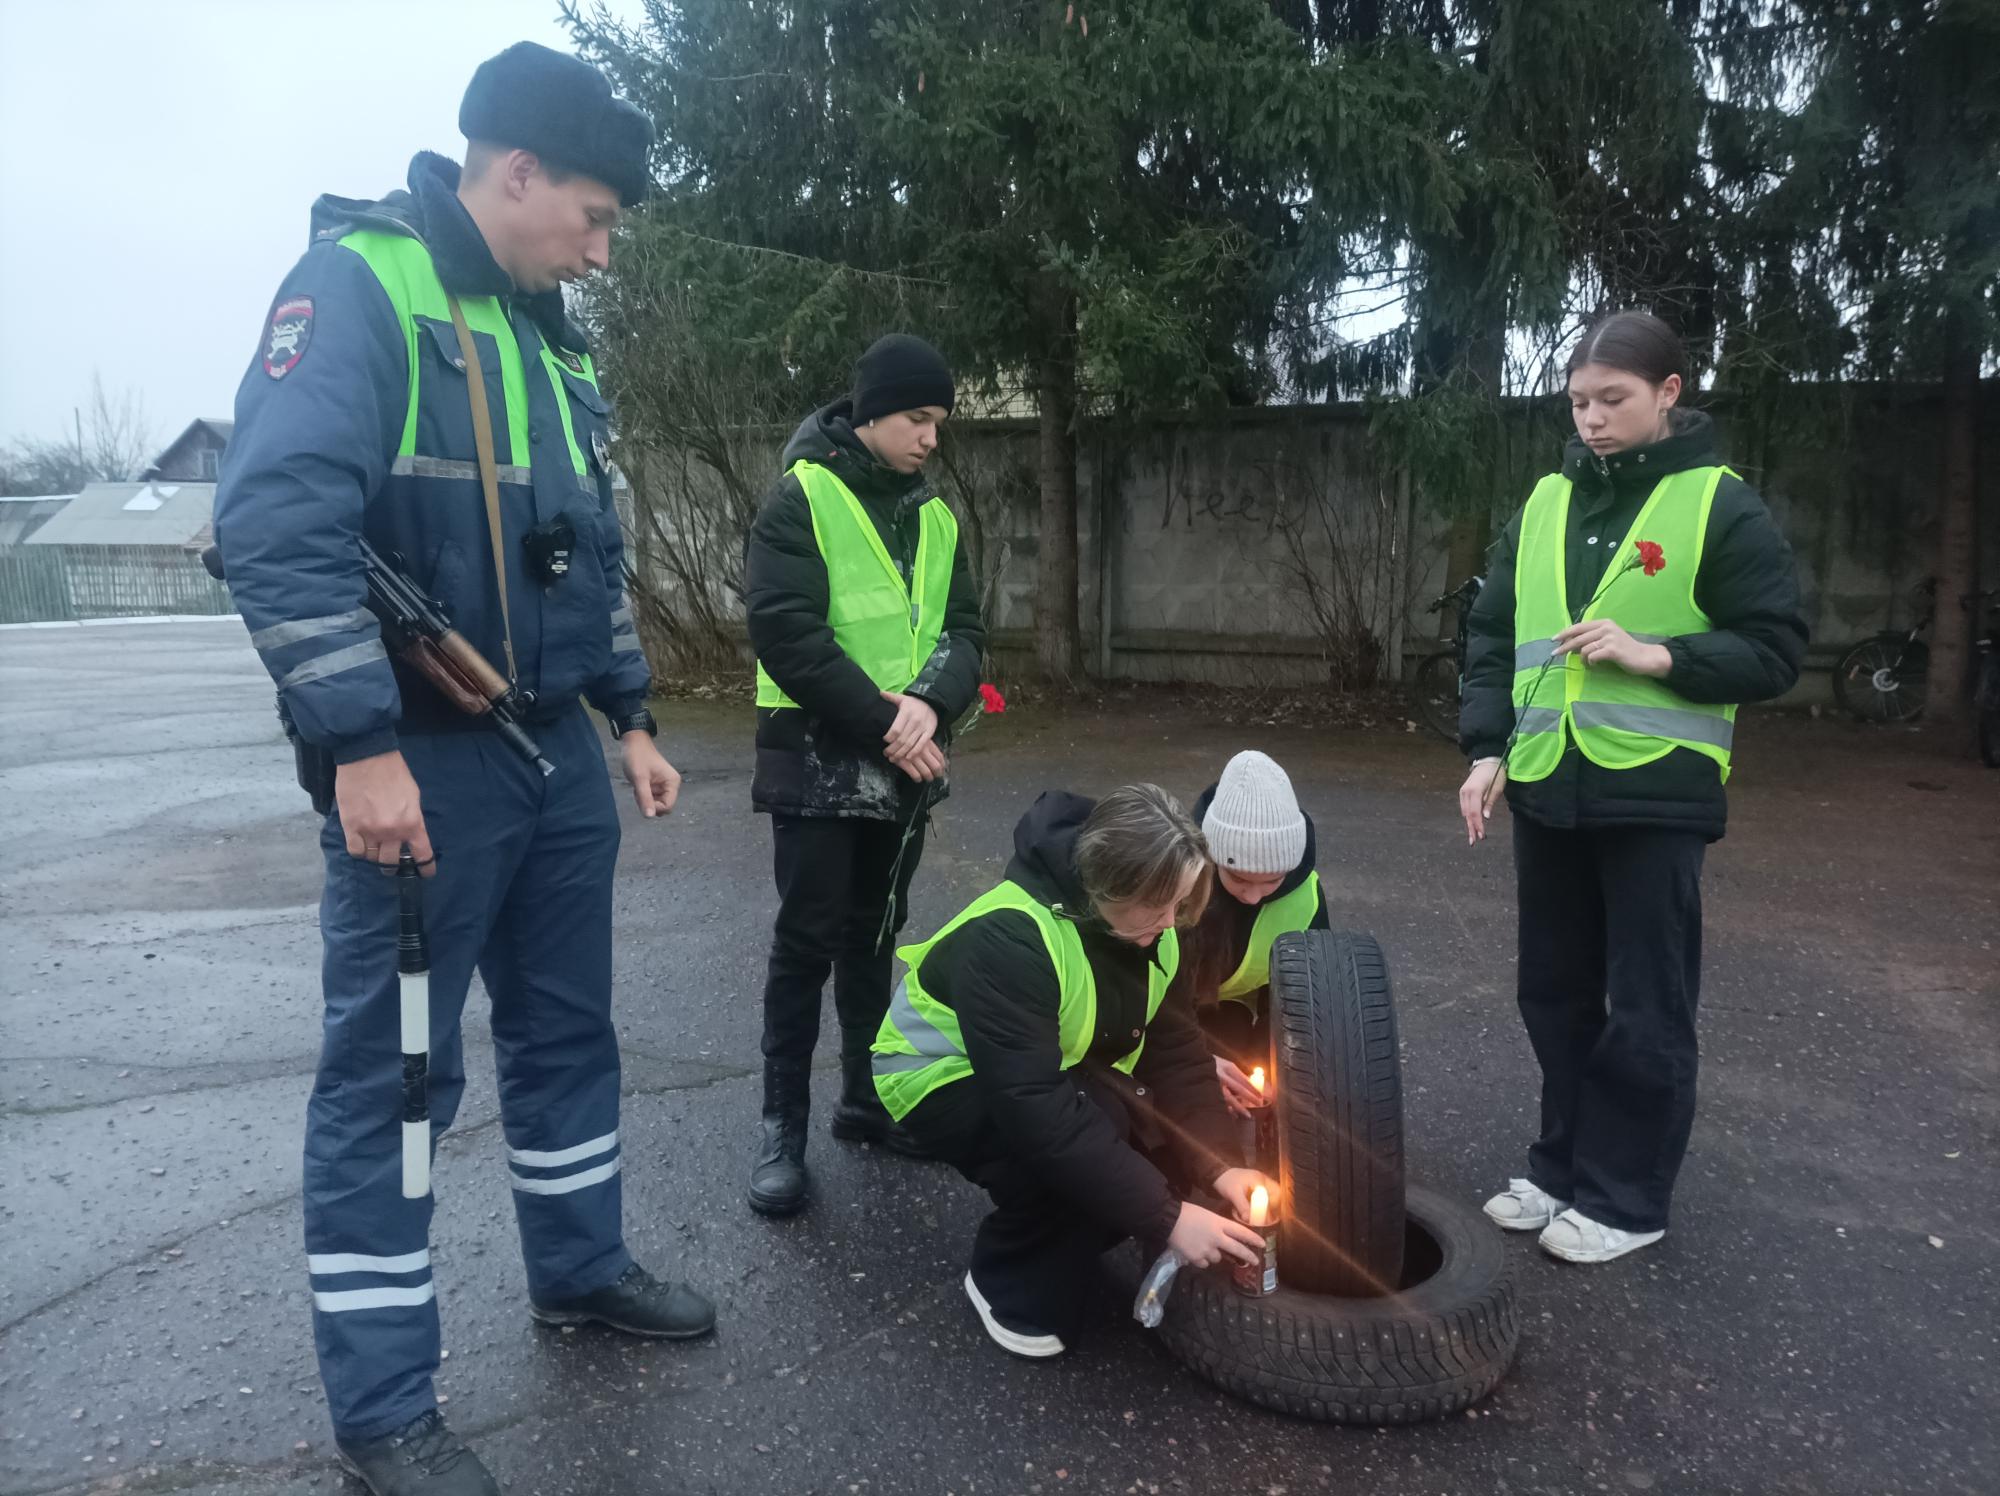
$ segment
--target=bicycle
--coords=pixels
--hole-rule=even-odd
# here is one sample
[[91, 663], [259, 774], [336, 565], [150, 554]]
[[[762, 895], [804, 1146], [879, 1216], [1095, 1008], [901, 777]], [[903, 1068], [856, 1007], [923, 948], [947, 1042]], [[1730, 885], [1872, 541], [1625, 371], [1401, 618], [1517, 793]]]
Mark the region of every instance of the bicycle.
[[1448, 607], [1458, 610], [1452, 648], [1428, 655], [1417, 665], [1413, 680], [1413, 690], [1419, 714], [1426, 726], [1452, 743], [1458, 740], [1458, 718], [1470, 614], [1473, 604], [1484, 585], [1483, 576], [1474, 576], [1430, 602], [1428, 613], [1440, 613]]
[[1936, 579], [1927, 579], [1915, 592], [1921, 603], [1920, 615], [1906, 632], [1883, 631], [1849, 648], [1833, 670], [1834, 695], [1841, 706], [1856, 718], [1870, 723], [1905, 723], [1921, 716], [1928, 691], [1929, 649], [1921, 637], [1934, 621], [1936, 609]]

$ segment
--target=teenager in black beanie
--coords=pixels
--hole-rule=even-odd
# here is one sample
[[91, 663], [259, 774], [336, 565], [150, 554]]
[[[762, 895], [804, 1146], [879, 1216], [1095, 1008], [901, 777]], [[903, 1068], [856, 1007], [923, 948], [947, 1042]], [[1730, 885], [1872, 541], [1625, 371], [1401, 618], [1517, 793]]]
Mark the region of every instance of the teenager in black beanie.
[[875, 1095], [869, 1052], [889, 1003], [894, 937], [907, 915], [907, 890], [921, 855], [926, 813], [945, 794], [948, 728], [976, 698], [986, 638], [975, 584], [950, 510], [921, 471], [956, 400], [951, 373], [939, 351], [920, 338], [899, 334], [878, 339], [856, 362], [851, 393], [805, 418], [783, 451], [784, 474], [769, 491], [747, 542], [745, 611], [758, 665], [755, 809], [772, 817], [775, 875], [780, 897], [764, 995], [764, 1108], [748, 1200], [762, 1214], [790, 1214], [805, 1203], [809, 1181], [803, 1163], [812, 1056], [819, 1032], [822, 990], [831, 972], [841, 1034], [842, 1090], [831, 1124], [834, 1136], [911, 1147]]
[[878, 339], [856, 360], [849, 418], [856, 428], [900, 412], [928, 409], [942, 413], [929, 424], [934, 433], [936, 423], [955, 407], [955, 391], [952, 376], [941, 354], [931, 344], [913, 335], [891, 334]]

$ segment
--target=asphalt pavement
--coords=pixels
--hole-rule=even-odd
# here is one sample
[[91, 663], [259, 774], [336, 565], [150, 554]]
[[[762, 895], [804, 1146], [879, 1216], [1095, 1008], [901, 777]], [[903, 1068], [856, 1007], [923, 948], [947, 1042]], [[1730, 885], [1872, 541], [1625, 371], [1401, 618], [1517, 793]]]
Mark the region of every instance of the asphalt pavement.
[[[1019, 1363], [986, 1342], [957, 1285], [982, 1198], [952, 1172], [825, 1136], [837, 1075], [823, 1046], [811, 1150], [816, 1203], [790, 1222], [756, 1218], [742, 1200], [757, 1111], [758, 989], [771, 912], [768, 827], [749, 810], [749, 706], [665, 703], [662, 743], [687, 780], [680, 811], [660, 824], [626, 814], [616, 919], [627, 1235], [642, 1262], [711, 1291], [722, 1316], [713, 1340], [669, 1346], [532, 1326], [525, 1311], [481, 993], [467, 1003], [469, 1089], [437, 1163], [434, 1259], [448, 1355], [439, 1383], [447, 1414], [513, 1492], [561, 1493], [1440, 1493], [1994, 1493], [2000, 1471], [2000, 775], [1843, 722], [1745, 714], [1731, 835], [1709, 855], [1701, 1110], [1668, 1237], [1617, 1265], [1570, 1268], [1510, 1240], [1525, 1325], [1518, 1364], [1491, 1400], [1445, 1423], [1390, 1431], [1315, 1426], [1236, 1403], [1181, 1370], [1108, 1289], [1090, 1338], [1056, 1364]], [[299, 1204], [301, 1130], [318, 1038], [317, 851], [260, 665], [234, 622], [0, 630], [0, 1492], [342, 1493], [314, 1367]], [[1506, 826], [1473, 851], [1453, 827], [1457, 754], [1413, 729], [1329, 730], [1193, 719], [1187, 698], [1164, 690], [1108, 709], [1017, 707], [967, 740], [917, 884], [912, 932], [928, 931], [997, 876], [1015, 818], [1039, 789], [1154, 779], [1191, 800], [1237, 747], [1261, 746], [1288, 767], [1315, 822], [1335, 920], [1379, 937], [1396, 978], [1412, 1176], [1475, 1203], [1520, 1169], [1535, 1110], [1535, 1072], [1512, 1002], [1513, 895]]]

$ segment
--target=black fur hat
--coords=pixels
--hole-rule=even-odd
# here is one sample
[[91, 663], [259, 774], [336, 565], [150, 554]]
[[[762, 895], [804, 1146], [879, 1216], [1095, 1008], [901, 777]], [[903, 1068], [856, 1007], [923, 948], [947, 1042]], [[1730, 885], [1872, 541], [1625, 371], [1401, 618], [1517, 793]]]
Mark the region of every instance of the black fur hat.
[[613, 188], [628, 208], [643, 197], [650, 182], [647, 159], [655, 135], [650, 119], [635, 106], [615, 97], [605, 76], [579, 58], [524, 40], [481, 64], [470, 82], [459, 110], [459, 128], [468, 140], [533, 151], [551, 166], [591, 177]]

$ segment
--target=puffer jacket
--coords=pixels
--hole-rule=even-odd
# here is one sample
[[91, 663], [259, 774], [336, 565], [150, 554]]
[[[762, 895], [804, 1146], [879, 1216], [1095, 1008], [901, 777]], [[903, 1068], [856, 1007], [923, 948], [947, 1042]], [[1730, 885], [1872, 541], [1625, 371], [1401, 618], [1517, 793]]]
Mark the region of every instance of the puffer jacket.
[[[1075, 844], [1094, 801], [1065, 791], [1041, 794], [1018, 824], [1006, 877], [1077, 926], [1095, 980], [1097, 1008], [1091, 1045], [1076, 1069], [1088, 1075], [1096, 1101], [1089, 1100], [1061, 1064], [1059, 979], [1037, 927], [1024, 913], [1000, 909], [962, 925], [930, 949], [918, 971], [925, 993], [956, 1010], [973, 1074], [953, 1085], [978, 1085], [1002, 1134], [1081, 1210], [1121, 1233], [1157, 1241], [1171, 1232], [1181, 1205], [1164, 1173], [1137, 1148], [1121, 1140], [1103, 1105], [1122, 1107], [1134, 1141], [1147, 1150], [1174, 1149], [1189, 1179], [1206, 1182], [1240, 1162], [1239, 1135], [1223, 1103], [1209, 1049], [1185, 993], [1170, 993], [1147, 1023], [1148, 983], [1160, 952], [1117, 939], [1093, 914], [1076, 869]], [[1130, 1076], [1111, 1068], [1144, 1035], [1145, 1049]]]
[[[885, 759], [882, 742], [896, 714], [870, 677], [838, 646], [828, 619], [828, 575], [803, 489], [788, 469], [802, 458], [826, 465], [856, 495], [906, 582], [914, 564], [920, 530], [919, 509], [937, 490], [922, 474], [903, 475], [878, 462], [854, 433], [845, 398], [817, 411], [800, 424], [781, 455], [782, 475], [768, 493], [748, 537], [745, 569], [747, 626], [756, 657], [797, 708], [758, 708], [752, 800], [760, 813], [900, 820], [910, 813], [921, 788]], [[977, 695], [986, 638], [974, 581], [962, 542], [953, 559], [944, 627], [936, 650], [907, 690], [937, 710], [941, 741]], [[930, 801], [943, 799], [948, 786], [942, 780], [929, 786]]]
[[[479, 723], [449, 704], [422, 674], [386, 654], [377, 620], [368, 609], [358, 538], [396, 559], [495, 668], [505, 668], [503, 615], [481, 486], [465, 363], [450, 318], [418, 314], [404, 324], [369, 252], [415, 245], [471, 318], [486, 309], [506, 323], [508, 338], [473, 330], [495, 442], [511, 633], [521, 686], [539, 699], [532, 716], [555, 717], [582, 697], [616, 719], [643, 707], [651, 682], [625, 594], [621, 532], [608, 471], [609, 414], [581, 333], [565, 315], [561, 293], [518, 294], [456, 195], [460, 167], [427, 152], [412, 161], [408, 189], [371, 202], [324, 196], [313, 207], [311, 245], [282, 283], [235, 404], [236, 424], [219, 476], [213, 522], [233, 598], [300, 734], [342, 763], [394, 750], [400, 732], [460, 730]], [[529, 572], [521, 537], [563, 517], [576, 536], [569, 573], [551, 584]]]
[[[1695, 584], [1695, 601], [1714, 623], [1714, 630], [1667, 640], [1674, 665], [1664, 684], [1690, 702], [1747, 704], [1777, 698], [1796, 683], [1808, 641], [1791, 550], [1756, 491], [1727, 473], [1717, 487]], [[1547, 779], [1509, 784], [1505, 793], [1512, 811], [1553, 829], [1643, 827], [1697, 831], [1713, 841], [1724, 834], [1728, 806], [1718, 764], [1704, 755], [1680, 748], [1635, 769], [1611, 770], [1593, 763], [1571, 745]], [[1659, 480], [1668, 473], [1721, 464], [1714, 421], [1703, 412], [1675, 411], [1667, 439], [1602, 458], [1576, 437], [1566, 447], [1562, 472], [1574, 483], [1566, 546], [1567, 586], [1571, 598], [1592, 597], [1615, 550]], [[1521, 516], [1517, 514], [1492, 549], [1488, 579], [1471, 612], [1460, 722], [1460, 745], [1471, 759], [1502, 754], [1514, 722], [1515, 575]]]

